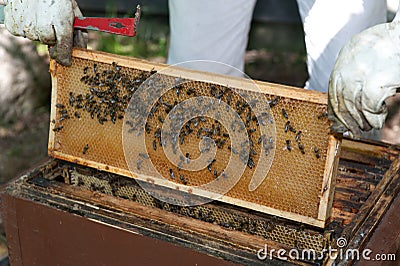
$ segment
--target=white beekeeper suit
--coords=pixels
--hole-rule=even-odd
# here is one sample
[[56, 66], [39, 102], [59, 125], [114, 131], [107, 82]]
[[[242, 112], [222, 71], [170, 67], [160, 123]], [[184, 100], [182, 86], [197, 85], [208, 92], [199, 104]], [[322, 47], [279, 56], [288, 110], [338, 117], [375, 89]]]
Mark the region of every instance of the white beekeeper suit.
[[[171, 34], [168, 58], [168, 64], [174, 64], [192, 60], [207, 60], [218, 61], [243, 71], [244, 67], [244, 60], [251, 20], [256, 0], [205, 0], [201, 1], [191, 0], [169, 0]], [[328, 88], [329, 77], [340, 49], [353, 35], [379, 23], [386, 22], [386, 0], [380, 0], [323, 0], [319, 1], [313, 0], [297, 0], [301, 17], [304, 27], [309, 79], [306, 84], [307, 88], [326, 92]], [[208, 65], [208, 69], [202, 69], [201, 65], [193, 63], [192, 67], [197, 69], [220, 73], [237, 75], [239, 72], [220, 64]]]
[[[225, 67], [221, 64], [207, 64], [208, 69], [200, 69], [204, 66], [194, 63], [191, 68], [230, 75], [238, 75], [240, 72], [228, 67], [231, 66], [243, 71], [244, 67], [244, 60], [251, 20], [256, 0], [240, 0], [236, 1], [228, 0], [207, 0], [203, 1], [189, 0], [169, 0], [170, 20], [170, 44], [167, 63], [174, 64], [194, 60], [208, 60], [220, 62], [229, 65]], [[185, 64], [186, 68], [191, 65]]]

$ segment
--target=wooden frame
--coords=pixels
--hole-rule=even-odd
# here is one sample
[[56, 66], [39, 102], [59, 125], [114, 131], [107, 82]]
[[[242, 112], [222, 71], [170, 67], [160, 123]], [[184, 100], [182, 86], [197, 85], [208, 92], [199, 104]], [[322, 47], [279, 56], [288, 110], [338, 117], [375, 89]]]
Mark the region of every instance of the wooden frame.
[[[147, 62], [147, 61], [80, 49], [74, 49], [73, 53], [73, 57], [85, 59], [110, 64], [117, 61], [120, 66], [139, 68], [147, 71], [163, 69], [163, 74], [200, 81], [217, 83], [222, 84], [230, 84], [230, 86], [241, 88], [248, 88], [255, 84], [264, 93], [305, 101], [312, 103], [327, 105], [327, 95], [320, 92], [298, 89], [286, 86], [226, 76], [196, 71], [175, 67], [165, 69], [166, 65]], [[319, 227], [324, 227], [326, 222], [330, 215], [334, 190], [336, 168], [338, 163], [338, 157], [337, 155], [340, 150], [340, 140], [333, 136], [329, 136], [327, 157], [323, 179], [320, 189], [319, 199], [318, 212], [318, 217], [310, 217], [296, 213], [275, 209], [270, 207], [252, 203], [225, 195], [218, 199], [224, 202], [286, 218]], [[63, 153], [58, 150], [60, 145], [57, 140], [51, 126], [49, 134], [49, 143], [48, 148], [50, 156], [72, 162], [134, 178], [139, 178], [132, 174], [129, 170]], [[56, 109], [55, 104], [57, 99], [57, 65], [54, 61], [51, 61], [50, 68], [53, 89], [52, 93], [51, 120], [56, 119]], [[192, 193], [200, 195], [207, 196], [207, 193], [190, 188]], [[185, 190], [185, 186], [176, 186], [180, 189]], [[145, 179], [152, 178], [147, 176]]]

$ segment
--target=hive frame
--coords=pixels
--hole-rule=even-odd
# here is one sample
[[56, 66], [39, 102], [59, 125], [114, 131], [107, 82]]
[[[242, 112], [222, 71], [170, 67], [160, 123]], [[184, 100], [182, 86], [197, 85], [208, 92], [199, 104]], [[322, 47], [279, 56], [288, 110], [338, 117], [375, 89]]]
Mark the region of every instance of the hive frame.
[[[305, 216], [300, 214], [280, 210], [242, 200], [224, 195], [218, 200], [231, 204], [259, 211], [322, 228], [330, 215], [334, 190], [334, 183], [341, 141], [331, 134], [328, 141], [327, 156], [320, 195], [316, 195], [320, 198], [318, 209], [318, 218]], [[74, 49], [73, 53], [73, 57], [110, 64], [117, 61], [120, 66], [139, 68], [147, 71], [163, 69], [163, 74], [200, 81], [217, 83], [222, 84], [230, 84], [230, 86], [241, 88], [247, 88], [249, 84], [253, 82], [245, 79], [230, 77], [185, 69], [175, 67], [164, 70], [166, 65], [147, 62], [147, 61], [80, 49]], [[255, 82], [262, 92], [279, 96], [320, 104], [327, 105], [327, 95], [319, 92], [300, 89], [296, 89], [291, 87], [263, 82], [255, 81]], [[50, 126], [48, 150], [50, 156], [83, 165], [99, 169], [134, 178], [138, 178], [128, 170], [74, 156], [58, 151], [55, 133]], [[50, 62], [50, 71], [52, 78], [52, 103], [57, 103], [57, 65], [54, 60]], [[56, 119], [56, 108], [54, 104], [51, 105], [51, 120]], [[203, 197], [208, 195], [203, 191], [195, 191], [194, 189], [193, 194], [200, 193]]]

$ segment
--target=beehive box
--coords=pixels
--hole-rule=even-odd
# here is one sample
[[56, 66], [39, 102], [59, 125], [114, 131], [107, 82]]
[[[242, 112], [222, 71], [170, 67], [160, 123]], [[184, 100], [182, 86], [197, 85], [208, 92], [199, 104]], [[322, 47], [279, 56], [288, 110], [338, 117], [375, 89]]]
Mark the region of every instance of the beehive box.
[[[91, 264], [128, 264], [134, 260], [137, 264], [171, 265], [203, 263], [207, 265], [263, 265], [267, 264], [280, 265], [354, 265], [358, 257], [341, 255], [355, 249], [361, 251], [367, 247], [372, 250], [371, 258], [376, 254], [394, 254], [398, 248], [393, 243], [381, 240], [396, 239], [397, 228], [390, 213], [396, 214], [396, 206], [399, 202], [399, 149], [388, 145], [344, 139], [341, 151], [332, 214], [325, 229], [319, 228], [216, 201], [204, 205], [191, 207], [172, 205], [162, 202], [146, 193], [134, 179], [59, 160], [50, 160], [28, 172], [9, 184], [2, 195], [3, 216], [10, 253], [11, 265], [34, 261], [42, 265], [64, 263], [79, 265], [83, 262]], [[286, 261], [274, 253], [272, 258], [260, 259], [256, 254], [268, 244], [268, 251], [281, 249], [287, 252], [277, 254], [300, 254], [312, 250], [315, 255], [297, 259], [289, 256]], [[326, 251], [329, 247], [337, 251], [330, 257]], [[347, 246], [343, 248], [343, 241], [348, 242]]]
[[[327, 94], [277, 85], [195, 71], [97, 52], [76, 49], [73, 53], [72, 67], [65, 67], [52, 62], [50, 70], [53, 82], [49, 152], [53, 157], [134, 178], [152, 195], [171, 204], [184, 205], [202, 204], [215, 199], [220, 201], [316, 226], [323, 227], [330, 214], [334, 187], [334, 180], [340, 143], [335, 137], [329, 134], [329, 123], [327, 119]], [[168, 189], [160, 190], [158, 185]]]

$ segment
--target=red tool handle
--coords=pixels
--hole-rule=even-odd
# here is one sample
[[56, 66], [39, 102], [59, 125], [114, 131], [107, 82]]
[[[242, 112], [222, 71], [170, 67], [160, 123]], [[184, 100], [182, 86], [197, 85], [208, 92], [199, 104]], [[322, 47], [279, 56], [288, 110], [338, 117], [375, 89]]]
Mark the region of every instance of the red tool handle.
[[105, 32], [132, 37], [136, 35], [136, 26], [139, 21], [134, 18], [108, 18], [86, 17], [76, 17], [74, 21], [74, 29], [80, 29], [93, 30]]

